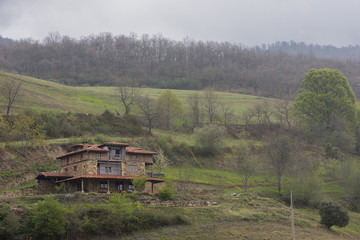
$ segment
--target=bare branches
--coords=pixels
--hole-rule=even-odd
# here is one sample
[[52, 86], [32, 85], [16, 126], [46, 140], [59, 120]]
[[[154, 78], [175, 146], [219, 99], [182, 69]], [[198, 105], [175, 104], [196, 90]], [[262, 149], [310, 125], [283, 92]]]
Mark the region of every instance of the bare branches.
[[135, 81], [129, 78], [122, 78], [117, 81], [120, 96], [120, 100], [124, 106], [125, 110], [124, 114], [126, 115], [130, 113], [131, 109], [132, 106], [139, 97], [141, 94], [141, 88], [137, 87]]
[[203, 107], [209, 119], [209, 122], [212, 123], [215, 121], [218, 111], [218, 104], [219, 106], [218, 100], [218, 96], [213, 89], [210, 88], [205, 90], [203, 96]]
[[138, 98], [138, 105], [142, 113], [146, 119], [148, 123], [148, 133], [151, 134], [153, 123], [158, 119], [158, 115], [157, 102], [149, 97], [147, 94], [145, 97]]
[[16, 99], [17, 96], [20, 91], [23, 81], [19, 79], [5, 75], [6, 74], [1, 74], [0, 77], [0, 95], [6, 99], [7, 103], [6, 111], [6, 115], [9, 116], [11, 107]]

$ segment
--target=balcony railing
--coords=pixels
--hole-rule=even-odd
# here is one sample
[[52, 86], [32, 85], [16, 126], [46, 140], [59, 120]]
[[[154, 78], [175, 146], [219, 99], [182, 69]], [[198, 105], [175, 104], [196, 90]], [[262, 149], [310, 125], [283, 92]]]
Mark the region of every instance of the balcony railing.
[[116, 154], [114, 155], [109, 155], [109, 159], [112, 160], [125, 160], [125, 155], [121, 154]]
[[154, 178], [165, 177], [165, 175], [161, 173], [155, 173], [149, 172], [145, 172], [145, 176], [149, 178]]

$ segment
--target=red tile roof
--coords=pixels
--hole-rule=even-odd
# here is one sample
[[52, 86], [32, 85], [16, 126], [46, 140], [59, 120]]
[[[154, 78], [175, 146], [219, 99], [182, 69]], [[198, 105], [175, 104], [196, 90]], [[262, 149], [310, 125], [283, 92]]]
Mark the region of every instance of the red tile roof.
[[143, 150], [142, 148], [128, 147], [126, 147], [126, 152], [129, 153], [137, 154], [150, 155], [157, 155], [157, 152]]
[[107, 142], [107, 143], [99, 145], [99, 147], [110, 146], [123, 146], [121, 147], [125, 146], [129, 146], [129, 144], [127, 143], [113, 142]]
[[99, 145], [93, 145], [86, 148], [75, 151], [70, 152], [56, 158], [59, 159], [72, 155], [81, 153], [86, 152], [108, 152], [108, 150], [100, 148], [99, 149]]
[[[74, 149], [77, 148], [81, 148], [79, 147], [83, 148], [85, 144], [83, 144], [76, 144], [69, 147]], [[90, 145], [88, 144], [86, 144], [86, 145]]]
[[[58, 183], [68, 181], [76, 180], [81, 179], [94, 179], [113, 180], [131, 180], [137, 177], [127, 176], [109, 175], [80, 175], [82, 176], [78, 176], [66, 179], [59, 181], [55, 182]], [[165, 180], [158, 178], [147, 178], [147, 181], [154, 182], [162, 182]]]
[[65, 174], [66, 173], [50, 172], [40, 172], [38, 176], [37, 175], [36, 179], [45, 178], [69, 178], [73, 177], [73, 175]]

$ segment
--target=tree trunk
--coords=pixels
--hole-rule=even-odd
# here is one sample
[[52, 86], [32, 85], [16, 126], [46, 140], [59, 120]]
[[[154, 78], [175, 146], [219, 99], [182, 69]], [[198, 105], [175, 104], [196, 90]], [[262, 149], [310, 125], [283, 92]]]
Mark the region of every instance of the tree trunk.
[[247, 191], [247, 185], [248, 177], [246, 174], [244, 182], [244, 189], [246, 193]]
[[153, 122], [149, 121], [149, 125], [148, 130], [149, 135], [151, 135], [152, 127], [152, 123]]
[[278, 191], [280, 194], [281, 190], [281, 174], [279, 174], [277, 175], [278, 183]]

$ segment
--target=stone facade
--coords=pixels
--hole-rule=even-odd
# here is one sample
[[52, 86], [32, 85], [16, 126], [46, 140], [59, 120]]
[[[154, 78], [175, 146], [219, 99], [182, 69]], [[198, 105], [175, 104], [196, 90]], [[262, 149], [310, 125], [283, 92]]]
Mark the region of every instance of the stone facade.
[[[157, 152], [146, 151], [140, 148], [134, 148], [130, 147], [125, 143], [115, 143], [113, 142], [100, 145], [79, 144], [72, 146], [73, 151], [58, 157], [61, 161], [61, 174], [70, 175], [67, 179], [61, 180], [56, 183], [64, 182], [66, 192], [75, 192], [79, 191], [90, 192], [120, 192], [129, 189], [133, 190], [131, 179], [142, 176], [146, 176], [146, 167], [150, 169], [152, 173], [153, 156]], [[51, 182], [49, 179], [39, 181], [39, 188], [42, 192], [46, 191], [50, 192], [54, 190], [54, 185], [56, 181]], [[152, 189], [154, 183], [160, 182], [163, 180], [151, 178], [152, 184], [147, 185], [147, 189]], [[152, 177], [150, 175], [146, 177]], [[45, 181], [48, 181], [46, 185]]]

